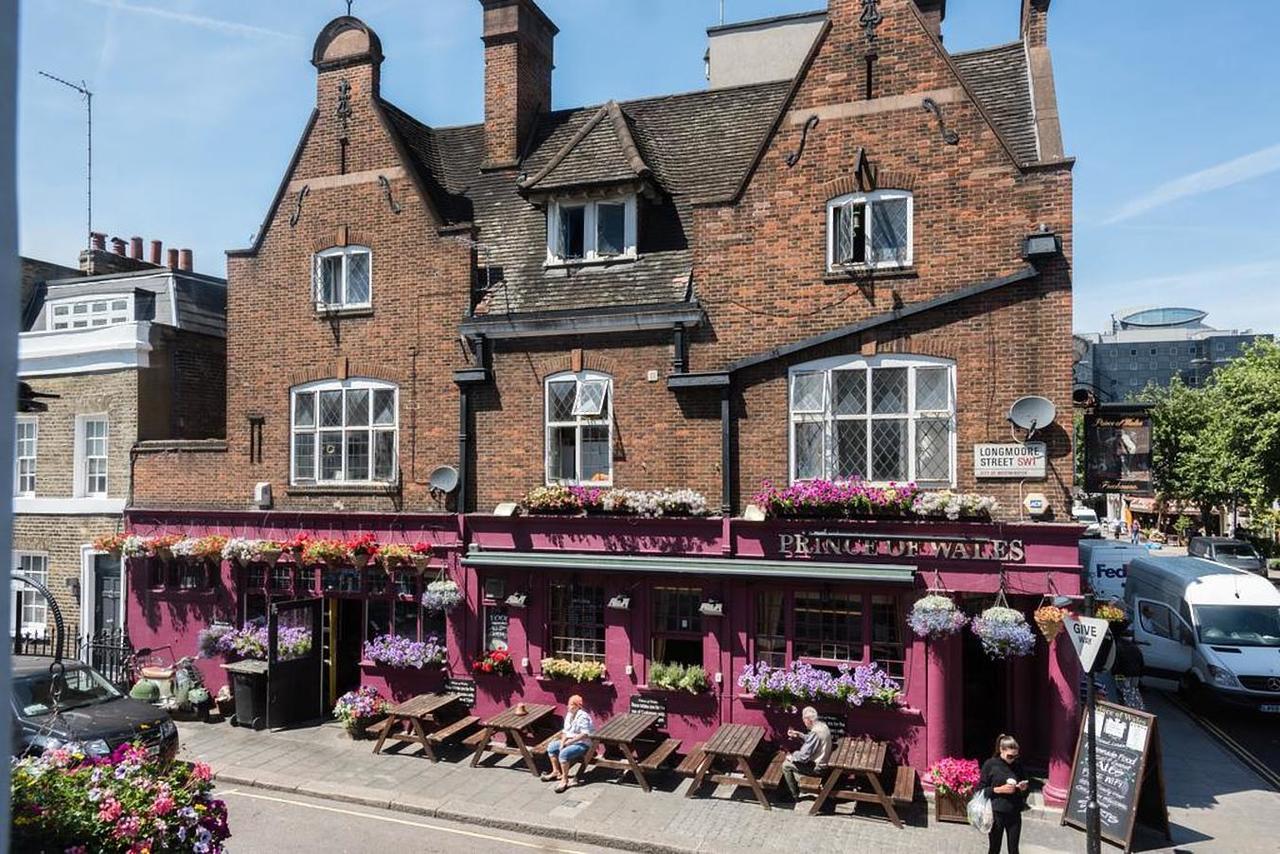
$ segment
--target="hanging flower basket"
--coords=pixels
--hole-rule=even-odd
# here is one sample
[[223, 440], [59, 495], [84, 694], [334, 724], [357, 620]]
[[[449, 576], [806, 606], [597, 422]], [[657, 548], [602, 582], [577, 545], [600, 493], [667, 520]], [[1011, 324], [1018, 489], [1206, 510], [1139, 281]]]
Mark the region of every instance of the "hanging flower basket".
[[1095, 617], [1106, 620], [1110, 622], [1122, 622], [1127, 619], [1127, 615], [1122, 607], [1114, 603], [1101, 603], [1095, 609]]
[[250, 563], [258, 550], [257, 542], [245, 538], [233, 537], [227, 540], [222, 550], [222, 558], [232, 562], [237, 566], [242, 568]]
[[410, 558], [416, 570], [420, 572], [425, 572], [429, 567], [433, 545], [426, 542], [418, 542], [409, 547], [412, 553]]
[[302, 556], [303, 561], [308, 564], [323, 563], [331, 569], [338, 569], [345, 565], [350, 559], [350, 553], [346, 543], [338, 540], [314, 540], [306, 543]]
[[277, 561], [283, 550], [280, 544], [270, 540], [262, 540], [257, 542], [257, 559], [269, 565], [274, 565]]
[[93, 541], [93, 549], [96, 551], [104, 552], [118, 558], [122, 555], [122, 546], [128, 534], [111, 533], [98, 536]]
[[1033, 616], [1037, 626], [1047, 642], [1051, 643], [1064, 628], [1064, 619], [1066, 612], [1062, 609], [1050, 604], [1037, 608]]
[[426, 610], [437, 613], [446, 613], [451, 611], [463, 602], [463, 595], [456, 583], [447, 579], [437, 578], [437, 580], [430, 582], [421, 598], [421, 604]]
[[971, 622], [971, 629], [980, 640], [985, 651], [992, 659], [1004, 659], [1028, 655], [1033, 652], [1035, 645], [1034, 635], [1021, 612], [1003, 605], [996, 605], [987, 609]]
[[363, 569], [379, 554], [379, 547], [374, 536], [369, 532], [357, 535], [345, 543], [352, 565], [357, 569]]
[[914, 633], [927, 640], [943, 639], [959, 632], [968, 621], [967, 617], [956, 605], [950, 597], [939, 594], [928, 594], [915, 602], [908, 617], [908, 623]]
[[396, 569], [409, 564], [413, 554], [410, 545], [394, 543], [381, 546], [378, 552], [377, 559], [385, 571], [390, 573]]

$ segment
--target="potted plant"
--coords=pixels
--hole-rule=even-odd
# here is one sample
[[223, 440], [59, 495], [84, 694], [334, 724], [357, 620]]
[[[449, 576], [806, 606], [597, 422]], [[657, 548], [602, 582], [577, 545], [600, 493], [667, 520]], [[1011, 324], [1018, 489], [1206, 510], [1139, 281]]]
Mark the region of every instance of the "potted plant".
[[1054, 639], [1063, 629], [1066, 612], [1060, 608], [1051, 604], [1046, 604], [1037, 608], [1033, 615], [1034, 621], [1047, 642], [1052, 643]]
[[934, 593], [930, 593], [915, 601], [908, 617], [908, 623], [914, 633], [927, 640], [935, 640], [948, 637], [960, 631], [969, 620], [950, 597]]
[[372, 533], [364, 532], [346, 541], [346, 549], [353, 566], [357, 569], [364, 569], [379, 552], [379, 547]]
[[1035, 646], [1034, 635], [1021, 612], [1003, 605], [996, 605], [987, 609], [971, 622], [971, 629], [980, 640], [985, 651], [992, 659], [1004, 659], [1032, 654]]
[[342, 567], [348, 562], [350, 555], [347, 544], [339, 540], [318, 539], [307, 541], [303, 551], [303, 562], [309, 564], [325, 564], [331, 569], [336, 569]]
[[551, 515], [576, 515], [582, 513], [584, 509], [581, 495], [576, 494], [569, 486], [557, 485], [536, 487], [529, 492], [520, 503], [521, 507], [529, 513]]
[[238, 537], [232, 537], [227, 540], [222, 551], [221, 557], [242, 568], [252, 561], [257, 553], [258, 547], [256, 541]]
[[261, 561], [269, 565], [274, 565], [277, 561], [280, 555], [284, 550], [284, 545], [273, 540], [264, 539], [256, 541], [256, 558]]
[[541, 674], [544, 678], [555, 679], [564, 679], [577, 682], [595, 682], [603, 680], [606, 673], [605, 665], [601, 662], [587, 661], [573, 661], [556, 658], [549, 658], [541, 660]]
[[388, 703], [381, 693], [371, 686], [362, 686], [342, 695], [335, 704], [333, 712], [335, 718], [339, 721], [353, 740], [365, 739], [367, 728], [385, 716]]
[[408, 544], [393, 543], [380, 546], [377, 557], [381, 565], [386, 572], [390, 573], [397, 568], [411, 564], [414, 552]]
[[927, 770], [927, 778], [934, 786], [935, 817], [937, 821], [946, 822], [967, 823], [967, 805], [980, 780], [980, 766], [976, 760], [960, 758], [948, 757], [940, 760]]
[[424, 572], [429, 566], [431, 554], [433, 547], [431, 543], [419, 541], [410, 546], [411, 552], [411, 560], [415, 568], [420, 572]]
[[670, 663], [654, 662], [649, 669], [648, 683], [650, 687], [673, 691], [683, 691], [693, 694], [700, 694], [706, 692], [711, 684], [706, 670], [698, 665], [686, 665], [679, 663]]
[[98, 536], [93, 541], [92, 546], [95, 551], [104, 552], [118, 558], [122, 555], [122, 546], [127, 535], [119, 533], [110, 533]]
[[301, 564], [311, 541], [311, 537], [306, 532], [300, 532], [299, 534], [281, 543], [282, 550], [289, 552], [295, 562]]
[[421, 604], [426, 610], [436, 613], [447, 613], [463, 602], [463, 594], [455, 582], [448, 579], [439, 578], [429, 583], [421, 598]]
[[388, 667], [421, 669], [430, 665], [443, 665], [447, 659], [447, 650], [436, 635], [429, 635], [425, 641], [414, 641], [408, 638], [389, 634], [385, 634], [366, 642], [363, 647], [363, 655], [365, 659]]
[[473, 664], [473, 670], [478, 673], [501, 675], [509, 675], [515, 672], [514, 664], [507, 650], [493, 650], [477, 658]]

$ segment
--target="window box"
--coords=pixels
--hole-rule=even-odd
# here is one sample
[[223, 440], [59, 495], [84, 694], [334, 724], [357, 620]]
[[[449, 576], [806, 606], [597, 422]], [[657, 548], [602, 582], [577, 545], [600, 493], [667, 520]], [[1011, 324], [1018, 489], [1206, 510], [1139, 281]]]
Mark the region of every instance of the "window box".
[[[887, 706], [867, 703], [861, 706], [854, 706], [830, 700], [811, 700], [800, 703], [800, 705], [811, 705], [821, 714], [838, 714], [845, 713], [851, 716], [857, 716], [860, 721], [864, 721], [867, 717], [881, 717], [893, 719], [912, 719], [923, 720], [924, 715], [922, 710], [907, 705]], [[738, 693], [734, 698], [747, 708], [784, 710], [791, 714], [786, 702], [762, 699], [751, 693]]]
[[551, 686], [556, 685], [570, 685], [584, 687], [598, 686], [602, 687], [613, 688], [615, 683], [611, 680], [607, 679], [580, 681], [567, 676], [546, 676], [541, 674], [537, 674], [534, 679], [538, 684]]
[[919, 279], [918, 269], [914, 267], [888, 268], [871, 268], [863, 266], [848, 266], [824, 272], [822, 279], [825, 284], [845, 284], [853, 282], [858, 283], [888, 280]]

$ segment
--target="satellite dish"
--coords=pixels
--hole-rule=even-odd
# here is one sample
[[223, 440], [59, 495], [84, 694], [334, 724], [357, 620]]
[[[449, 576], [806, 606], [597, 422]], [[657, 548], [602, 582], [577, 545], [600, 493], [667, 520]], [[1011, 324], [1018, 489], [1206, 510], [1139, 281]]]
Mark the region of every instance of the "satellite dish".
[[435, 468], [429, 476], [428, 482], [432, 489], [447, 493], [454, 491], [458, 487], [459, 477], [457, 470], [451, 466], [442, 465]]
[[1029, 437], [1039, 429], [1053, 422], [1056, 417], [1056, 408], [1052, 401], [1040, 396], [1024, 396], [1013, 403], [1009, 410], [1008, 419], [1014, 425], [1027, 431]]

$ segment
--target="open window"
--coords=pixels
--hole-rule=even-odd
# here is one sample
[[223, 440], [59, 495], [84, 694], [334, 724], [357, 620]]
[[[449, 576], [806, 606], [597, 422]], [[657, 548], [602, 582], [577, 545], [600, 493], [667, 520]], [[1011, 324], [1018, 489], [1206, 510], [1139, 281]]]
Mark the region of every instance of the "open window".
[[317, 311], [329, 311], [371, 307], [372, 266], [371, 249], [359, 246], [329, 248], [314, 255], [313, 278], [313, 294]]
[[910, 192], [899, 190], [881, 190], [868, 193], [847, 194], [830, 200], [827, 204], [828, 235], [827, 242], [827, 270], [834, 271], [849, 268], [889, 268], [910, 267], [913, 261], [913, 197]]
[[636, 196], [629, 195], [606, 200], [563, 200], [548, 204], [548, 223], [547, 262], [553, 264], [566, 264], [632, 258], [636, 256]]
[[546, 381], [546, 483], [609, 485], [612, 481], [612, 380], [606, 375], [588, 371], [553, 375]]

